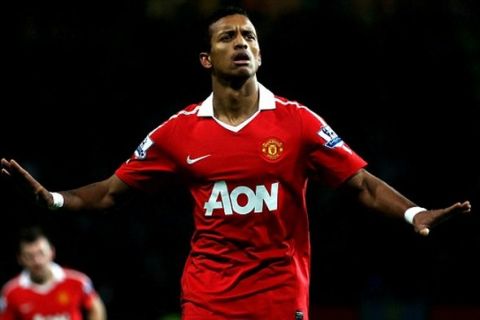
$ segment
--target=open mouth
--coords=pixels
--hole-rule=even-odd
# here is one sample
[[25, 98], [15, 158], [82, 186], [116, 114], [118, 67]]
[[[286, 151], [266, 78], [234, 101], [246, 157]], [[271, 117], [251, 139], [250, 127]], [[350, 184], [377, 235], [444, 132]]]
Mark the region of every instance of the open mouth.
[[248, 54], [244, 52], [242, 52], [235, 54], [233, 57], [233, 62], [237, 65], [245, 65], [250, 63], [250, 58]]

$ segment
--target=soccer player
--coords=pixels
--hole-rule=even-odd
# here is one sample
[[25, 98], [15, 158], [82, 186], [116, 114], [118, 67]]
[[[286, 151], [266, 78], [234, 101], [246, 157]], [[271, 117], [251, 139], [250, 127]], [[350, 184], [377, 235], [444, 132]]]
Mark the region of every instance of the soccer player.
[[151, 131], [128, 160], [107, 179], [85, 186], [61, 192], [50, 192], [14, 160], [2, 159], [2, 175], [26, 186], [41, 205], [54, 209], [75, 210], [104, 210], [122, 202], [135, 191], [156, 192], [168, 187], [173, 175], [185, 182], [194, 200], [193, 213], [195, 228], [191, 241], [191, 251], [186, 262], [182, 279], [182, 319], [187, 320], [254, 319], [307, 320], [310, 271], [310, 243], [305, 195], [308, 179], [316, 176], [332, 187], [342, 186], [351, 191], [362, 205], [387, 215], [407, 219], [421, 235], [427, 235], [432, 227], [447, 216], [469, 212], [471, 208], [469, 201], [456, 203], [447, 208], [432, 210], [421, 208], [365, 169], [367, 163], [349, 147], [322, 118], [300, 103], [276, 95], [257, 81], [256, 73], [262, 62], [260, 47], [255, 27], [242, 9], [228, 8], [214, 15], [207, 28], [207, 43], [199, 58], [201, 65], [211, 73], [212, 93], [203, 102], [191, 104]]
[[25, 268], [22, 273], [8, 282], [3, 288], [0, 303], [0, 320], [82, 320], [82, 314], [86, 314], [88, 320], [106, 320], [106, 311], [102, 301], [95, 291], [89, 278], [83, 273], [73, 270], [64, 268], [53, 262], [55, 254], [54, 248], [42, 230], [36, 227], [32, 227], [22, 230], [18, 250], [18, 262]]

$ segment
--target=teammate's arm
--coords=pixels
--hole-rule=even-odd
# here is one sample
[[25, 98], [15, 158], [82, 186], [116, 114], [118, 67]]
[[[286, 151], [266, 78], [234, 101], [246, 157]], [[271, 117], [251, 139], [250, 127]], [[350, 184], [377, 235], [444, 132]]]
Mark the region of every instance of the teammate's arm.
[[95, 296], [95, 297], [92, 302], [91, 308], [87, 311], [87, 320], [107, 320], [106, 309], [103, 302], [100, 298], [99, 296]]
[[[345, 185], [349, 190], [354, 192], [360, 203], [370, 209], [395, 217], [403, 218], [405, 211], [409, 208], [416, 206], [415, 204], [385, 182], [364, 169], [362, 169], [346, 181]], [[470, 212], [471, 206], [469, 200], [462, 203], [458, 202], [447, 208], [428, 210], [416, 214], [413, 220], [413, 224], [415, 231], [423, 235], [428, 235], [430, 228], [446, 218], [452, 215]]]
[[[114, 175], [104, 180], [74, 189], [60, 192], [64, 198], [64, 203], [62, 208], [69, 210], [103, 210], [111, 208], [120, 202], [124, 201], [132, 192], [131, 188]], [[1, 159], [1, 175], [6, 178], [10, 179], [24, 190], [27, 196], [32, 196], [40, 206], [51, 207], [55, 203], [52, 194], [41, 184], [36, 179], [31, 176], [29, 172], [22, 167], [14, 160]]]

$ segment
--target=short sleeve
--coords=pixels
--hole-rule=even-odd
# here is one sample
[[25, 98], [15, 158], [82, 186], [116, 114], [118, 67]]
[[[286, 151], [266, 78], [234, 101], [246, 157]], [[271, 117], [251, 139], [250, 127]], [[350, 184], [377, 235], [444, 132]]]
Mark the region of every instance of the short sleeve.
[[94, 288], [91, 280], [88, 276], [84, 275], [82, 281], [82, 298], [81, 303], [83, 307], [87, 310], [91, 309], [94, 300], [97, 296], [97, 293]]
[[15, 315], [14, 311], [12, 307], [8, 302], [8, 298], [2, 293], [2, 295], [0, 297], [0, 320], [13, 320], [15, 319]]
[[140, 190], [152, 193], [156, 191], [165, 184], [165, 181], [177, 170], [175, 162], [169, 152], [167, 144], [171, 137], [172, 123], [166, 122], [148, 134], [145, 138], [139, 145], [128, 160], [121, 165], [115, 172], [116, 176], [128, 185]]
[[314, 176], [318, 178], [331, 187], [336, 187], [367, 165], [367, 162], [351, 149], [320, 116], [309, 109], [305, 107], [300, 109], [300, 114], [302, 122], [302, 133], [306, 141], [306, 147], [308, 168]]

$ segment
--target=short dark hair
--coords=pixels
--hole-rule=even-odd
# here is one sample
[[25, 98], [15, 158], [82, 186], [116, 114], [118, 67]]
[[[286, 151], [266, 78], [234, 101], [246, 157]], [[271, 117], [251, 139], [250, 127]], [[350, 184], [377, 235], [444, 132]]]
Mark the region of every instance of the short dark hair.
[[22, 245], [25, 244], [29, 244], [34, 242], [38, 240], [39, 239], [44, 238], [48, 241], [50, 242], [46, 234], [41, 227], [37, 226], [29, 226], [23, 228], [19, 231], [18, 238], [18, 249], [17, 247], [18, 252], [21, 252]]
[[247, 11], [241, 7], [237, 6], [225, 6], [221, 7], [212, 13], [205, 21], [203, 29], [203, 34], [201, 48], [201, 52], [209, 52], [211, 48], [211, 36], [212, 36], [210, 28], [212, 24], [213, 24], [224, 17], [237, 14], [242, 15], [249, 18]]

